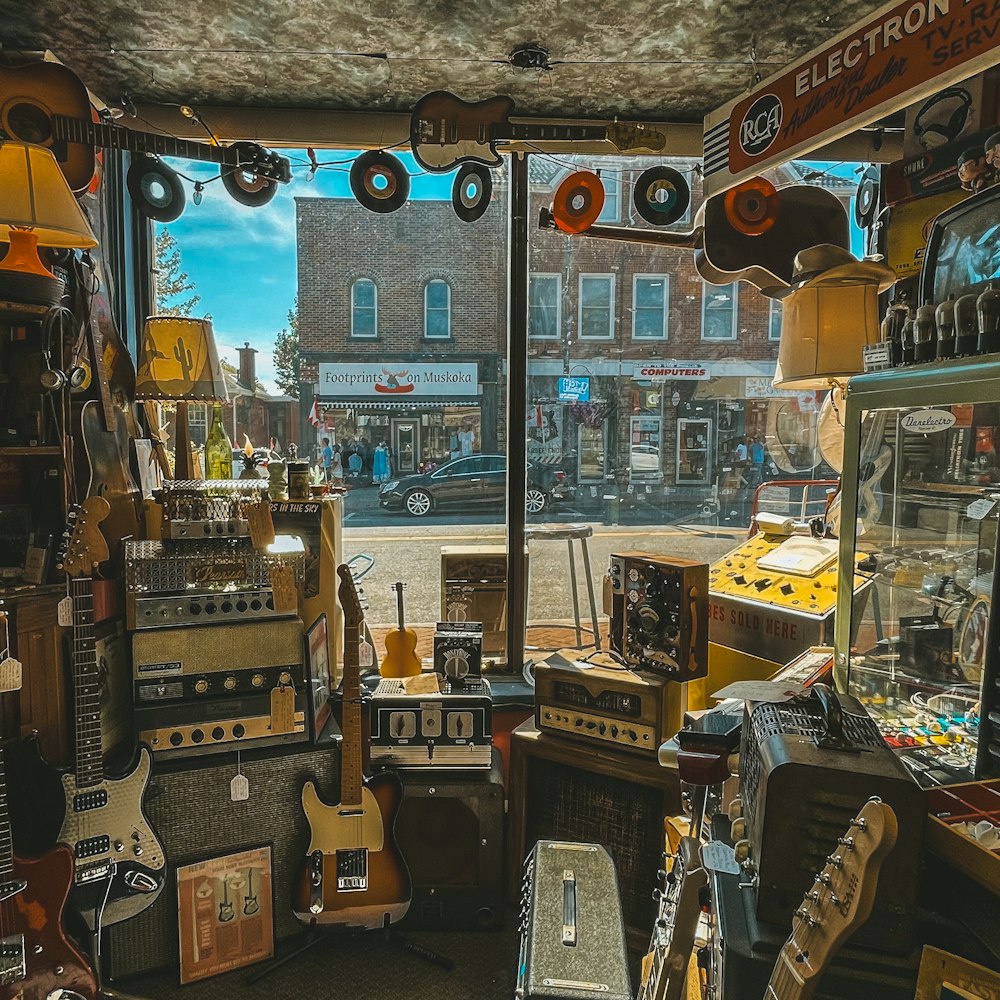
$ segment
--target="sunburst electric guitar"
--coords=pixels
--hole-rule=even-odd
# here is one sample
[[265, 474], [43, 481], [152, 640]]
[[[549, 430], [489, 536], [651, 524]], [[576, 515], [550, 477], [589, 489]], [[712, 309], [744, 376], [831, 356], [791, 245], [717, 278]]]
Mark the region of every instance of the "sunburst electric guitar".
[[61, 776], [65, 799], [65, 812], [58, 841], [72, 848], [74, 863], [74, 883], [69, 902], [93, 932], [98, 923], [105, 926], [130, 918], [150, 906], [164, 887], [165, 852], [143, 812], [143, 797], [150, 777], [150, 753], [144, 746], [132, 772], [115, 780], [104, 775], [98, 669], [94, 633], [94, 613], [91, 571], [108, 557], [108, 549], [99, 525], [110, 509], [102, 497], [90, 497], [84, 502], [75, 519], [62, 565], [70, 579], [72, 606], [72, 656], [75, 700], [76, 734], [75, 771]]
[[308, 852], [294, 889], [293, 910], [299, 920], [310, 925], [375, 929], [397, 922], [406, 914], [411, 898], [411, 883], [406, 865], [395, 841], [393, 829], [402, 791], [397, 777], [386, 771], [369, 780], [363, 776], [360, 665], [359, 647], [363, 614], [349, 566], [338, 566], [340, 602], [344, 613], [344, 652], [341, 785], [340, 803], [332, 807], [322, 802], [312, 781], [307, 781], [302, 790], [302, 805], [311, 831]]

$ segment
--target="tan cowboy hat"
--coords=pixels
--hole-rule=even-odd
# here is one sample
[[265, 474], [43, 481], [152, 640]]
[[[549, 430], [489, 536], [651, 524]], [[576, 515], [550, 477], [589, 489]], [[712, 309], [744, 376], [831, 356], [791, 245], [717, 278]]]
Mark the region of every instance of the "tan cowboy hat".
[[825, 462], [839, 474], [843, 473], [844, 439], [845, 434], [844, 419], [846, 401], [843, 389], [835, 384], [821, 405], [818, 418], [817, 437], [819, 450]]
[[793, 264], [792, 282], [788, 287], [769, 291], [770, 296], [780, 299], [805, 286], [814, 287], [834, 285], [877, 284], [880, 293], [891, 287], [896, 281], [896, 273], [884, 263], [872, 260], [859, 260], [847, 250], [834, 244], [819, 244], [796, 253]]

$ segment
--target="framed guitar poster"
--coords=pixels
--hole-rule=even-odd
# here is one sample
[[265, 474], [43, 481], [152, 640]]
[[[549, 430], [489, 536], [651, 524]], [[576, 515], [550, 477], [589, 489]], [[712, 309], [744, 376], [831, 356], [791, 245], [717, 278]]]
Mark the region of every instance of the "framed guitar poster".
[[332, 711], [330, 703], [331, 685], [331, 668], [328, 643], [327, 626], [327, 617], [325, 613], [320, 615], [305, 634], [308, 672], [307, 680], [308, 690], [307, 700], [311, 740], [316, 743]]
[[184, 985], [250, 965], [274, 957], [274, 925], [272, 879], [272, 848], [267, 845], [178, 867], [176, 871], [178, 908], [180, 983]]

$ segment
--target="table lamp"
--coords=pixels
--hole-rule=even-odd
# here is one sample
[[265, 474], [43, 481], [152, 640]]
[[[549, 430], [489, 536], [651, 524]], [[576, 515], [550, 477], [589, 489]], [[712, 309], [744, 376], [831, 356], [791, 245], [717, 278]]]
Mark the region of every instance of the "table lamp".
[[0, 240], [10, 242], [9, 250], [0, 264], [0, 298], [20, 303], [51, 306], [59, 302], [63, 289], [62, 282], [45, 266], [38, 254], [38, 246], [85, 249], [95, 246], [98, 242], [50, 150], [42, 146], [16, 142], [0, 143]]
[[194, 477], [188, 411], [188, 401], [228, 401], [228, 394], [210, 320], [168, 315], [147, 317], [138, 356], [136, 386], [136, 399], [177, 402], [175, 429], [175, 455], [174, 476], [175, 480], [189, 480]]

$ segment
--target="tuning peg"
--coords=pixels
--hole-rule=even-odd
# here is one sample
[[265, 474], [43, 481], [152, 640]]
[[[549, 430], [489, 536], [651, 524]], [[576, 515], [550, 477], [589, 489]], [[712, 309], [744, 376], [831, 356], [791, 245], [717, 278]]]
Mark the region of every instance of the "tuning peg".
[[727, 812], [729, 820], [735, 820], [743, 815], [743, 804], [740, 796], [736, 796], [730, 803]]

